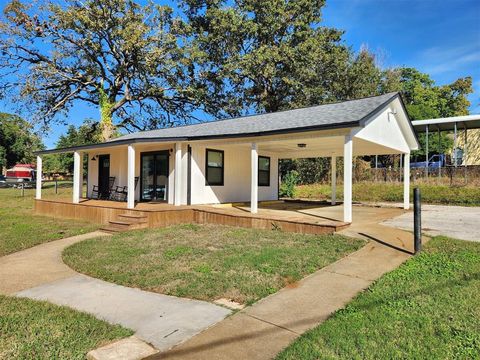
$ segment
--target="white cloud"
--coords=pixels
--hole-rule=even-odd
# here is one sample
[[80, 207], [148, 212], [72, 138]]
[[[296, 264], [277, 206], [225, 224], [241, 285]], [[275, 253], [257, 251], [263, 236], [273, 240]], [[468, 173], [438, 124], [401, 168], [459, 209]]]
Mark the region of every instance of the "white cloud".
[[478, 62], [480, 67], [480, 43], [471, 43], [466, 45], [453, 47], [434, 47], [426, 49], [419, 54], [419, 62], [423, 65], [422, 68], [428, 73], [434, 75], [453, 71], [457, 71], [467, 66], [470, 66], [474, 63]]

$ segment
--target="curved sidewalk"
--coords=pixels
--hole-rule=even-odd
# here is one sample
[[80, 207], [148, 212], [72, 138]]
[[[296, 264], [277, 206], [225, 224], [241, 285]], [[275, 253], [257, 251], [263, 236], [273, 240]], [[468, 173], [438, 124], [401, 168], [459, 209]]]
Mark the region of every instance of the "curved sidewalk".
[[99, 231], [89, 233], [49, 242], [45, 243], [1, 257], [0, 258], [0, 294], [8, 295], [43, 284], [70, 277], [78, 274], [62, 262], [62, 253], [63, 249], [75, 243], [88, 239], [108, 235]]
[[231, 311], [225, 308], [206, 302], [158, 294], [113, 284], [77, 273], [63, 263], [61, 256], [63, 249], [77, 242], [91, 238], [108, 235], [100, 231], [46, 243], [0, 258], [0, 294], [21, 296], [37, 300], [45, 300], [58, 305], [63, 305], [86, 312], [111, 323], [122, 325], [135, 331], [137, 337], [153, 345], [160, 350], [166, 350], [188, 339], [225, 318]]

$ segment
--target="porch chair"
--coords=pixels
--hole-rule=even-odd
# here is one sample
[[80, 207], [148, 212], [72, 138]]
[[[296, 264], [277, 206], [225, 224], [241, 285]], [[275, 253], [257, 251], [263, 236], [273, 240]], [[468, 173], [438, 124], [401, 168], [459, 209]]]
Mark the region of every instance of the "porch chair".
[[125, 187], [126, 186], [115, 186], [115, 188], [111, 191], [109, 196], [109, 200], [114, 201], [121, 201], [122, 195], [124, 191]]
[[[120, 187], [118, 185], [115, 191], [114, 200], [117, 201], [125, 201], [127, 200], [128, 192], [128, 186], [126, 186]], [[135, 177], [134, 182], [134, 188], [135, 190], [139, 181], [139, 177]]]
[[[100, 193], [99, 185], [93, 185], [91, 194], [90, 199], [105, 199], [104, 195]], [[109, 194], [111, 193], [113, 186], [115, 182], [115, 177], [109, 177], [109, 179], [108, 194]], [[106, 198], [108, 199], [110, 195], [109, 195]]]

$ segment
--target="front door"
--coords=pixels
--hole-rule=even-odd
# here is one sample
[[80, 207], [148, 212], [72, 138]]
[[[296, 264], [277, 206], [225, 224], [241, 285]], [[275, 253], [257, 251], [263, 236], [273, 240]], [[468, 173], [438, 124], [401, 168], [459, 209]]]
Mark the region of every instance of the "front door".
[[99, 198], [108, 198], [110, 189], [109, 188], [110, 166], [110, 155], [99, 155], [98, 161], [99, 161], [98, 179], [99, 193]]
[[168, 151], [141, 153], [141, 187], [140, 192], [142, 201], [149, 201], [156, 200], [165, 201], [167, 200], [168, 186], [169, 162], [169, 152]]

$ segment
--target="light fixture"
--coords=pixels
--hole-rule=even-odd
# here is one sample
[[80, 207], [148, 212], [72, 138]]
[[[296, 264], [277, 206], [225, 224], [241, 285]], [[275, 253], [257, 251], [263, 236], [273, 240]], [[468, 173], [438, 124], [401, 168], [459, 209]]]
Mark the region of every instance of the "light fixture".
[[92, 156], [91, 161], [96, 161], [97, 159], [97, 155], [93, 155], [95, 156]]
[[300, 143], [296, 145], [300, 148], [306, 148], [307, 145], [304, 143]]

